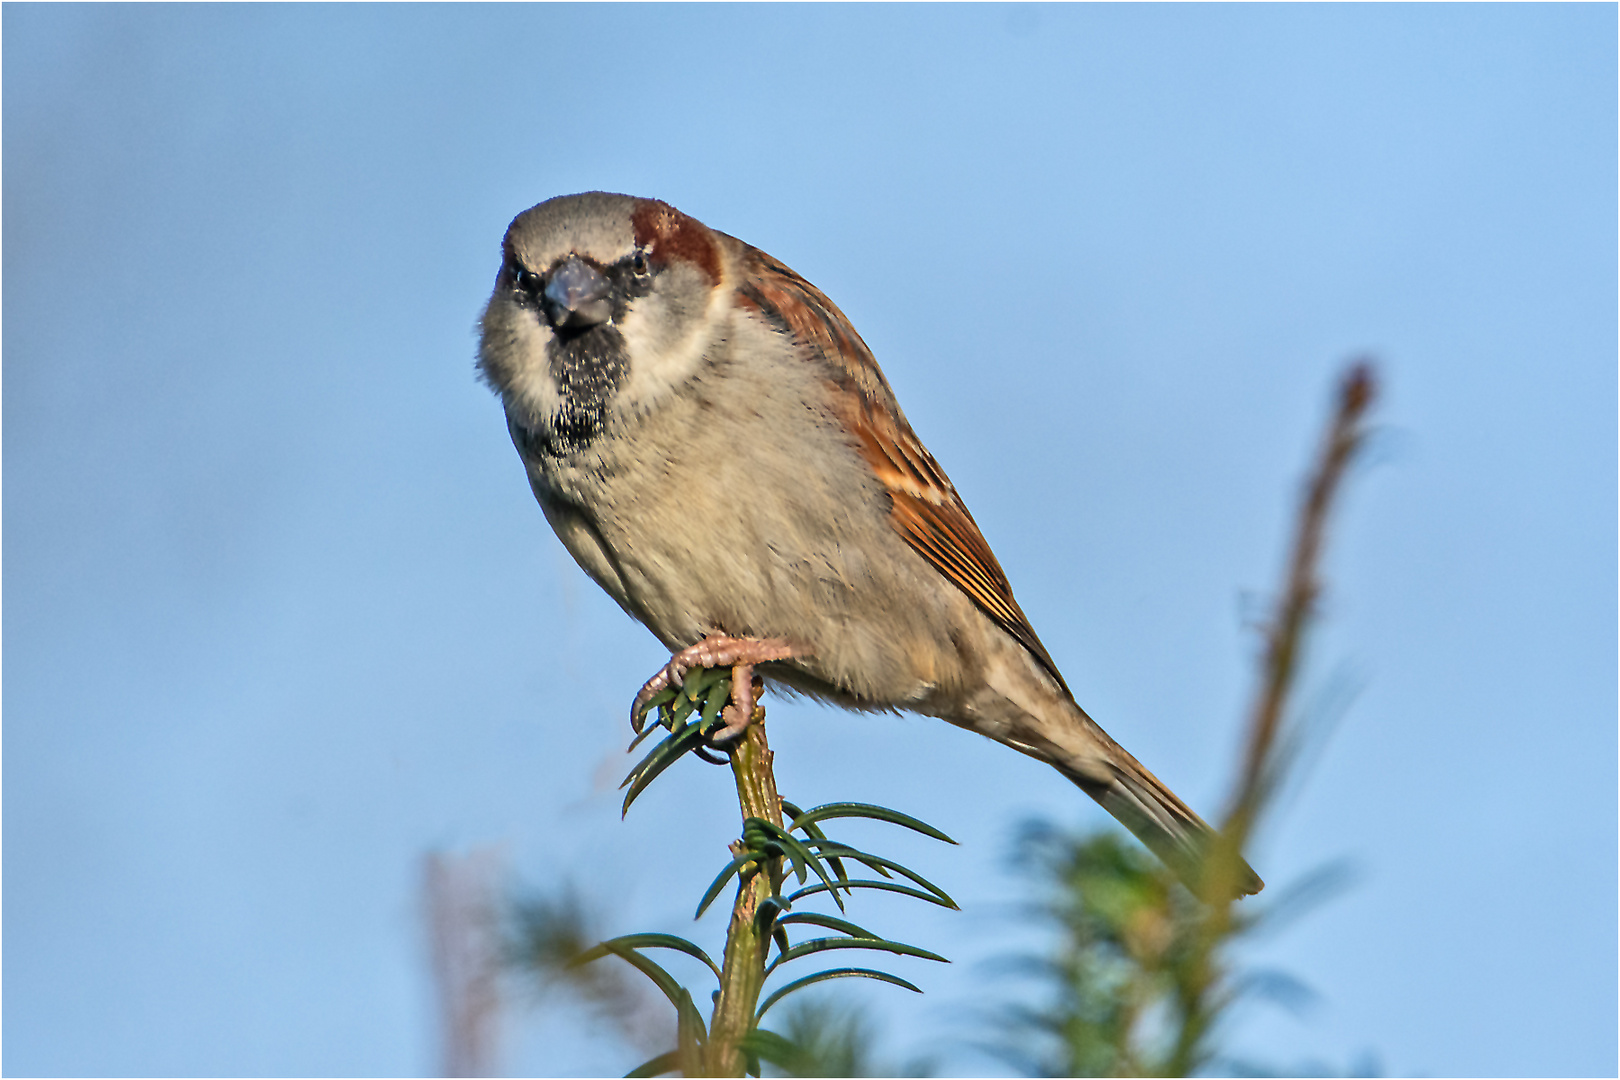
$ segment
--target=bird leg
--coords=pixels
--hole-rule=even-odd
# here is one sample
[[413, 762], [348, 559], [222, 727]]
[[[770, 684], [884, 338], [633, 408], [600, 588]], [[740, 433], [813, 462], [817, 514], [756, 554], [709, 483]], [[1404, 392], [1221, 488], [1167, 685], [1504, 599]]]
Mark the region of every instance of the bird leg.
[[642, 731], [646, 703], [667, 687], [679, 687], [690, 668], [734, 667], [730, 704], [724, 709], [725, 726], [714, 734], [716, 739], [730, 739], [743, 732], [751, 721], [756, 696], [753, 681], [753, 666], [759, 663], [790, 659], [806, 654], [802, 648], [780, 638], [754, 639], [715, 634], [706, 637], [696, 644], [674, 654], [664, 668], [648, 680], [637, 695], [632, 707], [632, 727], [638, 735]]
[[726, 743], [742, 735], [753, 720], [758, 693], [763, 690], [763, 679], [754, 674], [753, 663], [734, 665], [730, 690], [731, 702], [720, 712], [725, 724], [708, 735], [710, 746]]

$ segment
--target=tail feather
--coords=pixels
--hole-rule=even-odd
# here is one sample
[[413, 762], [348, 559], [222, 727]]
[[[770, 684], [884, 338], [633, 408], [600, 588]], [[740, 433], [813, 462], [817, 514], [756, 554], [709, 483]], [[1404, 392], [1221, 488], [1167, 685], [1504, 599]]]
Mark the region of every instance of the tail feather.
[[1094, 721], [1061, 686], [1045, 685], [1045, 697], [1032, 691], [1041, 688], [1030, 681], [1019, 682], [1016, 668], [991, 666], [985, 690], [968, 704], [972, 707], [940, 711], [937, 716], [980, 733], [1052, 766], [1087, 793], [1143, 843], [1200, 896], [1209, 886], [1237, 897], [1259, 893], [1264, 882], [1239, 855], [1234, 866], [1211, 866], [1218, 834]]
[[[1197, 893], [1201, 888], [1208, 858], [1214, 846], [1215, 832], [1148, 770], [1116, 744], [1112, 748], [1120, 756], [1105, 765], [1106, 778], [1099, 777], [1096, 762], [1088, 762], [1085, 771], [1054, 762], [1058, 770], [1088, 794], [1140, 840]], [[1257, 894], [1265, 884], [1246, 862], [1241, 860], [1233, 890], [1239, 896]]]

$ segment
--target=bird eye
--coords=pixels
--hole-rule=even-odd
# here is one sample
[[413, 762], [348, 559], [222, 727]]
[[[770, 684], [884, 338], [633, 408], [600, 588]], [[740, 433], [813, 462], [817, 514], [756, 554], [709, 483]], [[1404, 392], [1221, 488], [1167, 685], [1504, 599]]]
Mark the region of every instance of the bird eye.
[[533, 293], [536, 283], [536, 276], [531, 272], [521, 266], [514, 263], [511, 268], [511, 276], [514, 287], [520, 291], [527, 293]]
[[645, 253], [638, 250], [631, 256], [630, 267], [635, 276], [643, 277], [650, 273], [650, 266], [649, 261]]

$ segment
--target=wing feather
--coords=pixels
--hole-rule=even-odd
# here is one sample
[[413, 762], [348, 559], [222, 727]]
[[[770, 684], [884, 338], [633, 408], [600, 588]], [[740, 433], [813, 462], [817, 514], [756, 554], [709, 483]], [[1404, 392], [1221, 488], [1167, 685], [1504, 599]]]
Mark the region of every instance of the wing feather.
[[858, 449], [891, 496], [891, 523], [901, 537], [1035, 657], [1045, 670], [1067, 691], [1063, 678], [1016, 601], [1005, 574], [949, 478], [910, 428], [869, 348], [838, 307], [817, 288], [772, 257], [743, 244], [742, 280], [738, 288], [738, 302], [818, 354], [833, 374], [836, 405], [845, 424], [858, 440]]

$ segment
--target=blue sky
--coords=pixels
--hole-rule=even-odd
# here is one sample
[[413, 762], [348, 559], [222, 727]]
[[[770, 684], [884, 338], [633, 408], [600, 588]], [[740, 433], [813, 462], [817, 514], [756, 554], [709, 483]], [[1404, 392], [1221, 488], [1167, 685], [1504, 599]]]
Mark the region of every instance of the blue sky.
[[[5, 6], [4, 19], [4, 1067], [8, 1073], [409, 1073], [432, 1069], [437, 1051], [416, 884], [424, 851], [498, 847], [517, 879], [599, 896], [610, 929], [720, 934], [687, 918], [735, 825], [721, 773], [683, 764], [618, 820], [625, 704], [661, 651], [569, 562], [532, 502], [494, 400], [472, 377], [473, 330], [511, 216], [548, 196], [596, 187], [659, 197], [782, 258], [834, 297], [873, 347], [917, 429], [960, 488], [1082, 705], [1195, 806], [1215, 813], [1226, 792], [1257, 644], [1250, 623], [1277, 574], [1297, 486], [1338, 364], [1371, 350], [1388, 384], [1373, 454], [1356, 476], [1328, 557], [1329, 588], [1307, 688], [1362, 687], [1316, 769], [1253, 854], [1272, 884], [1344, 856], [1361, 871], [1354, 889], [1245, 957], [1304, 978], [1321, 997], [1303, 1016], [1255, 1010], [1233, 1034], [1237, 1048], [1282, 1065], [1308, 1059], [1438, 1074], [1603, 1074], [1616, 1070], [1616, 8], [1594, 6], [599, 7]], [[775, 703], [770, 716], [783, 788], [801, 802], [870, 799], [917, 813], [964, 842], [916, 858], [966, 909], [915, 918], [908, 937], [954, 958], [918, 999], [876, 986], [867, 997], [896, 1055], [943, 1045], [947, 1070], [972, 1074], [995, 1066], [950, 1041], [997, 991], [981, 964], [1015, 938], [1005, 844], [1025, 816], [1096, 826], [1103, 815], [1054, 772], [944, 724]], [[502, 1050], [509, 1071], [567, 1074], [627, 1069], [632, 1054], [565, 1014], [513, 1010]]]

